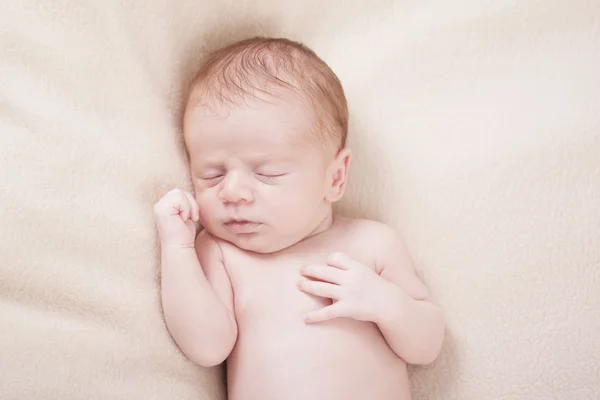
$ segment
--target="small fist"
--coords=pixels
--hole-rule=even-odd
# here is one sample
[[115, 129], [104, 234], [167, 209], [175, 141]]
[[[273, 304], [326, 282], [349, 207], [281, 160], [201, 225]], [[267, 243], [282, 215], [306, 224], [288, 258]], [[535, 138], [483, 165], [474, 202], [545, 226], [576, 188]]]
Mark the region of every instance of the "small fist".
[[195, 240], [198, 227], [199, 213], [199, 207], [193, 196], [188, 192], [178, 189], [172, 189], [155, 204], [153, 209], [157, 228], [162, 246], [187, 247], [194, 247]]

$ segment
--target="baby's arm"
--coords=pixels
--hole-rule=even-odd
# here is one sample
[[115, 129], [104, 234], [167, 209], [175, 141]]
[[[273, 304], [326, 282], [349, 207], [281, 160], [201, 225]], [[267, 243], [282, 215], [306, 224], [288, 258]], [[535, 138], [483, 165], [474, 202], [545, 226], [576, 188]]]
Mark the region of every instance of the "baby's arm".
[[439, 353], [444, 339], [445, 323], [442, 312], [432, 299], [428, 289], [415, 273], [411, 259], [402, 241], [394, 232], [382, 232], [380, 239], [384, 245], [379, 266], [382, 277], [396, 284], [390, 291], [390, 297], [389, 306], [380, 311], [377, 324], [388, 344], [396, 354], [410, 364], [428, 364], [434, 361]]
[[166, 247], [161, 249], [161, 271], [163, 312], [170, 333], [182, 352], [194, 363], [207, 367], [220, 364], [228, 357], [235, 344], [237, 337], [237, 326], [233, 309], [233, 298], [231, 285], [223, 264], [219, 246], [209, 234], [204, 231], [197, 236], [196, 249], [192, 247]]

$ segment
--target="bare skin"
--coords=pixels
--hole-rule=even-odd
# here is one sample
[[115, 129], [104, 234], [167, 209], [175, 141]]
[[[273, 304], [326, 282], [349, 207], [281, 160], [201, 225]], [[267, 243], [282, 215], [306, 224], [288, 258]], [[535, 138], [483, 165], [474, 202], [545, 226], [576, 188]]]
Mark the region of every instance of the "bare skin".
[[[182, 352], [194, 363], [209, 367], [227, 361], [229, 400], [361, 399], [406, 400], [411, 398], [406, 364], [430, 364], [440, 351], [444, 334], [444, 318], [422, 281], [416, 276], [409, 256], [399, 237], [387, 226], [373, 221], [333, 217], [332, 204], [343, 196], [350, 162], [350, 149], [320, 148], [307, 140], [311, 119], [291, 100], [287, 102], [255, 102], [218, 116], [202, 110], [189, 110], [184, 124], [194, 187], [193, 194], [175, 189], [165, 195], [154, 207], [161, 244], [161, 275], [163, 312], [168, 329]], [[206, 229], [196, 236], [198, 222]]]
[[[318, 310], [331, 304], [333, 300], [304, 292], [297, 287], [302, 280], [302, 268], [306, 265], [323, 264], [330, 254], [338, 251], [349, 254], [374, 270], [378, 263], [373, 253], [373, 245], [377, 245], [377, 228], [367, 221], [336, 219], [335, 223], [326, 231], [278, 253], [258, 256], [226, 243], [221, 244], [225, 266], [235, 295], [234, 306], [239, 332], [236, 345], [228, 360], [229, 394], [231, 399], [359, 399], [411, 399], [405, 362], [391, 350], [375, 323], [342, 318], [316, 323], [306, 323], [302, 317], [308, 312]], [[371, 293], [375, 298], [379, 293]]]

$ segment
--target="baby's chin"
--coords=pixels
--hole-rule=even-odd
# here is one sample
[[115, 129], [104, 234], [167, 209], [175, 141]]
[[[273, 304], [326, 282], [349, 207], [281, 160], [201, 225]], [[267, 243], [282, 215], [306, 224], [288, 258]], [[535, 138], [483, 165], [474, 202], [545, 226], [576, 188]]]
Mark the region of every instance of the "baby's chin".
[[270, 254], [278, 252], [290, 247], [302, 240], [303, 238], [283, 240], [281, 235], [270, 233], [234, 234], [227, 232], [222, 232], [216, 229], [214, 232], [207, 228], [207, 231], [219, 239], [229, 243], [245, 251], [261, 254]]
[[261, 254], [270, 254], [278, 252], [293, 245], [294, 243], [289, 244], [278, 241], [271, 240], [267, 237], [261, 237], [260, 233], [253, 236], [252, 235], [246, 236], [239, 236], [231, 238], [223, 238], [227, 241], [239, 248], [246, 251]]

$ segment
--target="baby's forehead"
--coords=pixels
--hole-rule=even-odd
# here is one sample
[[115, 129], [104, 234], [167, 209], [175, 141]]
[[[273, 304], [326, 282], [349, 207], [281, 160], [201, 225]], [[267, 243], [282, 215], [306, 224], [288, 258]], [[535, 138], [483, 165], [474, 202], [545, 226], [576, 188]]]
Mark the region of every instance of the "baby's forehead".
[[201, 99], [192, 107], [188, 107], [186, 123], [217, 126], [221, 129], [240, 127], [269, 130], [271, 128], [282, 134], [287, 133], [306, 134], [318, 128], [319, 123], [315, 109], [312, 104], [308, 104], [296, 93], [281, 91], [275, 94], [256, 93], [256, 95], [247, 96], [237, 101], [224, 101], [212, 99]]
[[332, 141], [326, 141], [318, 137], [315, 124], [298, 115], [289, 115], [295, 110], [272, 104], [268, 107], [264, 106], [259, 108], [234, 110], [225, 108], [215, 112], [206, 108], [198, 112], [197, 119], [190, 121], [187, 128], [186, 141], [189, 153], [194, 153], [202, 159], [202, 163], [219, 163], [228, 158], [235, 158], [247, 164], [284, 163], [296, 163], [305, 160], [318, 158], [335, 150]]
[[[204, 112], [216, 125], [205, 125], [203, 132], [194, 139], [188, 142], [188, 153], [196, 153], [196, 160], [199, 164], [216, 166], [224, 164], [233, 159], [246, 165], [257, 167], [261, 165], [276, 165], [281, 166], [316, 162], [320, 163], [331, 158], [338, 149], [332, 140], [324, 138], [316, 133], [316, 127], [312, 124], [294, 124], [284, 125], [280, 123], [262, 122], [258, 119], [253, 119], [253, 125], [243, 124], [243, 120], [233, 121], [232, 113], [225, 113], [213, 114]], [[259, 114], [263, 116], [268, 118], [268, 114]], [[273, 106], [272, 110], [277, 110], [277, 106]]]
[[203, 148], [201, 147], [190, 152], [190, 160], [192, 167], [201, 170], [242, 168], [253, 170], [263, 168], [285, 170], [325, 163], [328, 159], [327, 154], [313, 147], [287, 146], [271, 146], [239, 148], [233, 149], [222, 145], [217, 147], [208, 146]]

